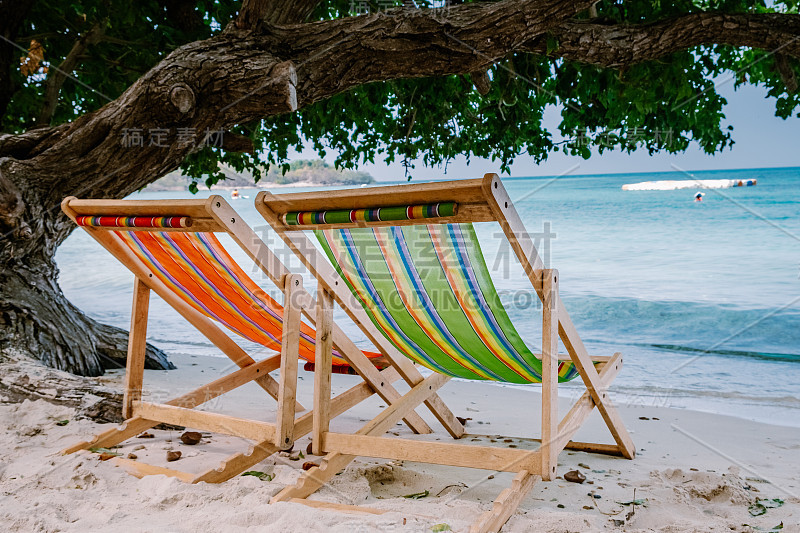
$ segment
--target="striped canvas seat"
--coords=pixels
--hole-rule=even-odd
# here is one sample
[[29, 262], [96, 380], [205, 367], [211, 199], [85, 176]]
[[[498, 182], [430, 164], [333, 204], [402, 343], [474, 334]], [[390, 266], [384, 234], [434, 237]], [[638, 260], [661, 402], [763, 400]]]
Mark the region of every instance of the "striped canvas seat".
[[[231, 257], [213, 233], [203, 232], [168, 232], [114, 231], [115, 235], [166, 285], [188, 304], [198, 311], [224, 325], [229, 329], [250, 341], [279, 352], [281, 348], [283, 306], [257, 285]], [[314, 363], [315, 345], [315, 330], [306, 324], [301, 324], [299, 354], [307, 362]], [[334, 352], [334, 364], [344, 367], [348, 363]], [[370, 357], [379, 357], [377, 353], [366, 353]]]
[[[432, 370], [431, 374], [415, 382], [400, 400], [381, 407], [381, 411], [353, 434], [331, 430], [329, 408], [315, 411], [312, 447], [326, 455], [322, 462], [301, 474], [296, 483], [281, 490], [271, 501], [301, 502], [334, 478], [357, 456], [516, 473], [511, 483], [469, 529], [474, 533], [498, 532], [537, 482], [557, 479], [559, 452], [568, 449], [634, 458], [636, 449], [607, 390], [622, 367], [622, 354], [590, 355], [560, 297], [560, 274], [545, 265], [498, 175], [488, 173], [481, 179], [444, 181], [340, 190], [277, 194], [261, 191], [256, 200], [256, 209], [317, 279], [322, 301], [327, 297], [338, 303], [398, 371], [409, 372], [415, 362]], [[521, 384], [541, 383], [540, 447], [521, 449], [514, 445], [485, 446], [473, 439], [464, 444], [406, 438], [392, 430], [398, 421], [418, 405], [435, 406], [441, 399], [434, 394], [453, 377]], [[485, 261], [472, 223], [498, 223], [524, 273], [520, 280], [543, 307], [525, 313], [525, 320], [541, 320], [541, 349], [534, 353], [528, 348], [503, 307]], [[596, 407], [611, 433], [615, 444], [572, 441], [573, 437]], [[579, 376], [586, 388], [563, 417], [559, 417], [558, 384]], [[326, 406], [331, 400], [330, 374], [321, 364], [315, 384], [315, 406]], [[466, 436], [465, 419], [433, 413], [456, 440]], [[519, 418], [519, 428], [530, 428], [534, 401], [519, 409], [503, 406]], [[321, 246], [316, 246], [306, 233], [313, 230]], [[512, 442], [500, 436], [490, 442]]]
[[[320, 243], [337, 270], [383, 335], [408, 358], [437, 372], [461, 378], [519, 383], [541, 383], [542, 361], [530, 351], [515, 328], [501, 302], [490, 276], [472, 223], [458, 224], [415, 225], [315, 230]], [[579, 374], [572, 362], [561, 362], [558, 369], [559, 381], [568, 381]]]

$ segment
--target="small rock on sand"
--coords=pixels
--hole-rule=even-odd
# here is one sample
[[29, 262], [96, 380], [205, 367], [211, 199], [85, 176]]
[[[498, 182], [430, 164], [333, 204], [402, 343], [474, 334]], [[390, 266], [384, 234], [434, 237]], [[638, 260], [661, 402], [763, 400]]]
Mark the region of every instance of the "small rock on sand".
[[183, 433], [180, 437], [181, 442], [187, 445], [194, 445], [198, 444], [201, 440], [202, 436], [199, 432], [188, 431]]
[[582, 483], [586, 480], [586, 476], [578, 470], [573, 470], [564, 474], [564, 479], [569, 482], [576, 483]]
[[138, 457], [137, 455], [133, 453], [129, 453], [127, 456], [128, 459], [134, 460], [138, 459]]
[[304, 470], [308, 470], [316, 466], [318, 466], [316, 463], [308, 461], [303, 463], [302, 468]]
[[180, 459], [182, 454], [180, 451], [167, 451], [166, 458], [167, 461], [170, 462], [176, 461]]
[[154, 435], [150, 433], [146, 432], [139, 435], [138, 434], [138, 438], [154, 438]]

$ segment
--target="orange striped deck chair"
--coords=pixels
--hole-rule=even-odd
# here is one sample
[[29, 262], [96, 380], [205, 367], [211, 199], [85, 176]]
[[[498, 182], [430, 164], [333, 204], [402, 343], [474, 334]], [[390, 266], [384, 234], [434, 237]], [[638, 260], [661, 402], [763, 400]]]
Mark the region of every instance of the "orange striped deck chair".
[[[538, 480], [552, 480], [556, 475], [558, 454], [565, 448], [633, 458], [636, 449], [606, 390], [622, 367], [621, 354], [590, 356], [560, 298], [558, 272], [546, 268], [497, 174], [488, 174], [482, 179], [278, 195], [262, 192], [257, 197], [256, 208], [317, 279], [320, 289], [343, 307], [379, 349], [397, 359], [408, 359], [434, 372], [354, 434], [330, 431], [324, 406], [329, 402], [330, 363], [318, 361], [315, 379], [315, 412], [319, 419], [311, 438], [317, 454], [326, 454], [320, 465], [302, 474], [297, 483], [278, 493], [272, 501], [296, 501], [312, 494], [358, 455], [516, 473], [512, 484], [472, 526], [473, 532], [498, 531]], [[542, 384], [541, 433], [538, 448], [483, 446], [470, 442], [462, 444], [383, 436], [400, 418], [430, 397], [452, 377], [522, 384]], [[542, 352], [530, 350], [512, 323], [495, 289], [472, 224], [478, 222], [498, 223], [542, 304]], [[609, 444], [577, 442], [571, 439], [596, 406], [616, 442]], [[559, 423], [557, 384], [580, 376], [587, 389]], [[314, 246], [303, 231], [315, 232], [321, 250]], [[521, 408], [520, 419], [524, 420], [531, 409]], [[559, 355], [559, 340], [568, 353]]]
[[[313, 369], [321, 351], [326, 351], [334, 372], [359, 374], [364, 381], [335, 397], [329, 405], [328, 416], [335, 416], [376, 393], [391, 405], [401, 397], [392, 384], [403, 378], [412, 387], [424, 379], [414, 367], [406, 365], [398, 368], [380, 352], [363, 352], [343, 333], [326, 309], [303, 286], [301, 275], [292, 274], [221, 196], [204, 199], [180, 200], [92, 200], [69, 197], [62, 202], [62, 210], [134, 274], [134, 289], [122, 411], [125, 423], [65, 449], [63, 453], [110, 448], [161, 423], [240, 437], [253, 442], [250, 451], [229, 456], [219, 467], [196, 473], [183, 472], [116, 456], [113, 461], [135, 475], [164, 474], [189, 482], [221, 482], [239, 474], [278, 451], [291, 449], [295, 440], [311, 432], [317, 420], [311, 413], [296, 417], [304, 408], [295, 400], [299, 361], [304, 359], [307, 369]], [[233, 362], [240, 369], [162, 404], [142, 400], [149, 299], [151, 290], [173, 308]], [[252, 381], [277, 400], [277, 414], [275, 422], [251, 420], [195, 409], [202, 404]], [[283, 302], [276, 301], [247, 274], [221, 243], [218, 234], [227, 234], [283, 294]], [[256, 361], [223, 328], [276, 354]], [[439, 399], [428, 405], [438, 418], [452, 425], [459, 423]], [[409, 412], [403, 419], [415, 433], [432, 431], [416, 412]], [[268, 373], [280, 369], [277, 381]]]

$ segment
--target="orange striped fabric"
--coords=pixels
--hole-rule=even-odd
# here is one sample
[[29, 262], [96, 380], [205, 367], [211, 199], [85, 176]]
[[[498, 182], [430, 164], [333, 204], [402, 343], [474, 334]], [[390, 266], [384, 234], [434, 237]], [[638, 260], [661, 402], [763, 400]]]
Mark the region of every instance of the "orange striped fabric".
[[[114, 231], [115, 235], [168, 287], [185, 302], [201, 313], [217, 321], [244, 338], [276, 351], [281, 349], [283, 307], [255, 283], [233, 259], [212, 233], [176, 232], [142, 232]], [[303, 322], [300, 337], [300, 356], [307, 361], [314, 362], [315, 330]], [[347, 365], [346, 361], [334, 351], [334, 365]], [[378, 353], [364, 352], [370, 358], [381, 357]]]

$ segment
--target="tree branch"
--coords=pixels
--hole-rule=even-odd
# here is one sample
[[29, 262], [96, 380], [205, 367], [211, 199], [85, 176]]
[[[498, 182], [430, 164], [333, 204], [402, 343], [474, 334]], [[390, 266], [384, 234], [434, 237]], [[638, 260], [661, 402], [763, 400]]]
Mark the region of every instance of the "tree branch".
[[488, 69], [492, 64], [592, 5], [592, 0], [573, 2], [564, 0], [528, 1], [505, 0], [491, 3], [471, 3], [448, 8], [422, 10], [416, 9], [396, 9], [364, 16], [296, 25], [265, 28], [266, 34], [291, 47], [289, 51], [295, 64], [303, 65], [298, 75], [298, 99], [301, 107], [363, 84], [394, 79], [464, 74]]
[[68, 128], [68, 124], [63, 124], [53, 127], [35, 128], [21, 134], [14, 134], [0, 133], [0, 158], [5, 157], [11, 157], [17, 159], [27, 159], [34, 156], [43, 151], [52, 143], [61, 137]]
[[[694, 13], [645, 25], [600, 24], [593, 21], [566, 21], [551, 29], [550, 36], [558, 41], [558, 48], [548, 55], [572, 61], [590, 64], [608, 68], [620, 68], [647, 61], [655, 60], [672, 53], [702, 45], [726, 45], [759, 49], [800, 58], [800, 14], [740, 14]], [[543, 55], [547, 54], [547, 37], [543, 36], [525, 43], [521, 50]]]
[[[617, 67], [652, 59], [692, 46], [715, 43], [762, 48], [798, 57], [798, 15], [736, 15], [694, 14], [649, 25], [625, 26], [566, 20], [589, 7], [593, 1], [539, 0], [507, 1], [466, 4], [444, 10], [398, 9], [376, 14], [336, 20], [281, 26], [264, 24], [261, 30], [238, 30], [234, 24], [215, 37], [180, 47], [145, 75], [115, 101], [51, 134], [16, 140], [0, 137], [0, 152], [28, 153], [29, 159], [0, 159], [0, 165], [30, 165], [54, 205], [65, 195], [121, 197], [174, 170], [187, 155], [200, 148], [174, 141], [177, 129], [229, 131], [233, 126], [292, 111], [368, 83], [397, 79], [483, 72], [512, 51], [546, 53], [547, 34], [558, 36], [559, 46], [553, 55], [609, 67]], [[124, 131], [134, 128], [146, 133], [153, 128], [169, 129], [172, 141], [166, 146], [123, 146]]]
[[81, 56], [88, 46], [97, 43], [105, 30], [106, 19], [95, 23], [90, 30], [76, 40], [72, 48], [60, 65], [49, 69], [45, 87], [45, 100], [36, 125], [40, 127], [49, 125], [57, 106], [60, 90], [67, 77], [75, 68]]

